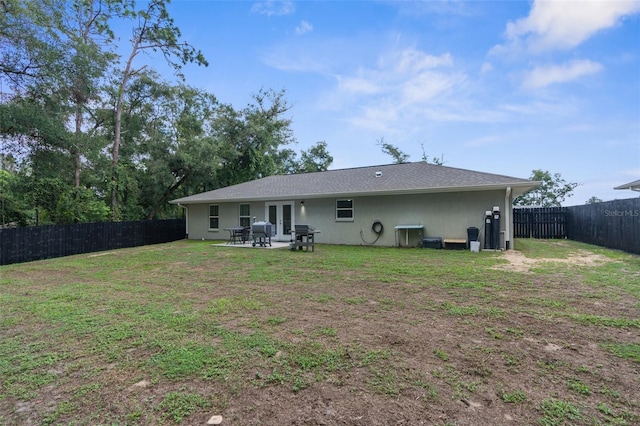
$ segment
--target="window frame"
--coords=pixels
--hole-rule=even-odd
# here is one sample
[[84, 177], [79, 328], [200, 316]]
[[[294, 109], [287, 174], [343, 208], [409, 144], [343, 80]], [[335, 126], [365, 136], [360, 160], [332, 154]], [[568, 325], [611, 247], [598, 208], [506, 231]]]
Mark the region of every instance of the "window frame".
[[[353, 199], [348, 199], [336, 199], [335, 210], [335, 221], [347, 222], [354, 221], [355, 214], [354, 201]], [[350, 211], [351, 213], [350, 217], [340, 217], [339, 212], [348, 212]], [[350, 207], [339, 207], [340, 202], [350, 202]]]
[[[211, 204], [209, 205], [208, 206], [208, 226], [209, 231], [217, 231], [219, 230], [220, 220], [220, 206], [217, 204]], [[217, 227], [211, 227], [212, 223], [212, 219], [215, 219], [217, 223]], [[216, 211], [216, 215], [212, 215], [212, 207], [215, 207]]]
[[[242, 203], [240, 204], [239, 205], [239, 222], [238, 220], [239, 226], [247, 227], [251, 227], [251, 204], [249, 203]], [[242, 208], [243, 206], [247, 206], [247, 214], [243, 215]], [[245, 219], [246, 224], [243, 224], [243, 219]]]

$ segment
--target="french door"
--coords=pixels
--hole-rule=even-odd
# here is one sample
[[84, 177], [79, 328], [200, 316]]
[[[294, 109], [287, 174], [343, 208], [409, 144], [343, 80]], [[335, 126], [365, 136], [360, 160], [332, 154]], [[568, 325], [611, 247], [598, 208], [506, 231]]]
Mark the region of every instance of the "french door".
[[276, 241], [289, 241], [291, 237], [291, 231], [295, 222], [294, 201], [285, 201], [283, 202], [268, 202], [265, 206], [265, 215], [268, 221], [274, 225], [275, 229], [275, 234], [272, 238]]

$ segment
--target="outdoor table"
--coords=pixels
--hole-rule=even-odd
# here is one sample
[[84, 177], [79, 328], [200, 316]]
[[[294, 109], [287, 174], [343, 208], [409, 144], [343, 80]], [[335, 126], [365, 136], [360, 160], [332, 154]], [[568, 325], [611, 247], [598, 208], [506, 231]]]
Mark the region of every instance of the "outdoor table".
[[229, 238], [228, 243], [231, 244], [235, 244], [239, 242], [244, 244], [245, 240], [244, 242], [243, 235], [244, 227], [232, 227], [228, 228], [223, 228], [228, 231], [229, 231]]
[[396, 246], [400, 246], [399, 236], [399, 232], [404, 229], [405, 233], [405, 238], [406, 242], [405, 246], [408, 246], [409, 242], [409, 230], [418, 230], [420, 237], [420, 241], [422, 238], [424, 225], [409, 225], [401, 225], [395, 226], [395, 240]]

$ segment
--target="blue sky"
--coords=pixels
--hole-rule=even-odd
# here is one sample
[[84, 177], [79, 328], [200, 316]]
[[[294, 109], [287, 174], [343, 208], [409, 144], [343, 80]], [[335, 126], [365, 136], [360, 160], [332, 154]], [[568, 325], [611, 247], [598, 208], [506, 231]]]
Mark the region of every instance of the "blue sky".
[[[429, 157], [443, 156], [445, 165], [527, 178], [533, 169], [544, 169], [580, 185], [565, 205], [582, 204], [593, 195], [605, 200], [638, 196], [631, 191], [615, 191], [611, 188], [640, 178], [640, 1], [387, 1], [241, 1], [173, 0], [168, 9], [187, 42], [203, 52], [210, 67], [186, 66], [183, 71], [187, 84], [210, 91], [221, 101], [242, 109], [261, 88], [286, 91], [298, 151], [324, 140], [334, 158], [333, 169], [391, 163], [391, 157], [382, 153], [376, 142], [382, 138], [410, 155], [410, 161], [420, 161], [424, 150]], [[153, 57], [154, 68], [169, 73]]]

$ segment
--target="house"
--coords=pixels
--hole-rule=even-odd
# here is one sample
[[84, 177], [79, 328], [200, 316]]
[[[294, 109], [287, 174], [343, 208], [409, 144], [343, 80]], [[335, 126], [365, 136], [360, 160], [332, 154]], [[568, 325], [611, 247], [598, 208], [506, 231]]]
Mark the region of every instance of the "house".
[[267, 220], [275, 225], [275, 241], [290, 241], [290, 233], [295, 224], [307, 224], [321, 231], [318, 240], [325, 243], [352, 245], [371, 244], [386, 246], [400, 245], [418, 246], [424, 237], [439, 237], [445, 239], [467, 239], [467, 227], [477, 227], [482, 231], [485, 221], [485, 213], [499, 207], [501, 218], [501, 248], [513, 248], [512, 203], [514, 198], [538, 186], [539, 182], [518, 178], [419, 162], [334, 170], [320, 172], [271, 176], [170, 201], [186, 209], [188, 239], [226, 239], [228, 235], [226, 228], [250, 225], [254, 221]]
[[625, 190], [640, 191], [640, 180], [636, 180], [636, 181], [631, 182], [615, 187], [614, 190]]

